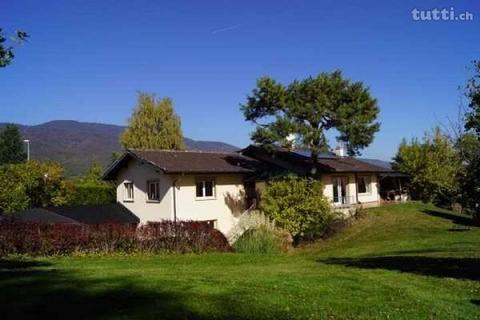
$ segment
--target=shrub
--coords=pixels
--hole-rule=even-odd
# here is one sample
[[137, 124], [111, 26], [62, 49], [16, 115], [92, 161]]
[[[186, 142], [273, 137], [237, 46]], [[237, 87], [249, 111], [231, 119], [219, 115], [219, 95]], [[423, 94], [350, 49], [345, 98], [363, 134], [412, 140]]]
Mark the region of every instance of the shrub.
[[88, 205], [97, 205], [115, 203], [115, 185], [111, 182], [104, 181], [102, 177], [103, 175], [103, 170], [100, 164], [96, 162], [93, 162], [83, 177], [73, 181], [74, 190], [72, 200], [69, 205], [73, 206]]
[[139, 228], [138, 234], [142, 244], [142, 251], [155, 252], [167, 251], [174, 252], [179, 252], [183, 253], [192, 252], [198, 253], [208, 251], [219, 251], [224, 252], [232, 250], [227, 240], [221, 232], [211, 227], [206, 222], [190, 221], [179, 221], [177, 222], [169, 221], [150, 223]]
[[332, 219], [333, 215], [328, 199], [323, 194], [323, 184], [318, 180], [293, 176], [275, 178], [269, 183], [263, 191], [260, 206], [261, 210], [275, 221], [276, 225], [291, 233], [296, 243], [301, 239], [312, 239], [321, 235]]
[[283, 240], [281, 236], [275, 229], [269, 228], [265, 226], [260, 226], [259, 228], [247, 230], [234, 244], [233, 247], [236, 252], [254, 254], [273, 254], [278, 253], [284, 250]]
[[1, 221], [0, 226], [0, 256], [11, 254], [50, 255], [63, 255], [75, 252], [96, 253], [108, 253], [119, 252], [123, 253], [142, 252], [146, 253], [177, 252], [183, 253], [190, 252], [199, 253], [209, 251], [230, 251], [231, 249], [223, 234], [202, 222], [183, 221], [178, 223], [167, 221], [145, 225], [138, 228], [136, 226], [117, 224], [106, 224], [91, 226], [76, 224], [48, 224], [22, 223], [7, 221]]
[[115, 203], [115, 189], [112, 185], [107, 183], [103, 184], [79, 183], [75, 183], [74, 186], [73, 200], [68, 204], [72, 206], [89, 205], [100, 205], [104, 204]]

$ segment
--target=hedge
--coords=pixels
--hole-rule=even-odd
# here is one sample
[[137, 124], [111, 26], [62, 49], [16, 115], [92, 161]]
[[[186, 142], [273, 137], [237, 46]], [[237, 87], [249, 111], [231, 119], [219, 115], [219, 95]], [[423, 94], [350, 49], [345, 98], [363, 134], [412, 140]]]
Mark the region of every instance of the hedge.
[[75, 252], [92, 253], [132, 253], [136, 252], [149, 253], [171, 252], [188, 253], [198, 253], [210, 251], [227, 252], [231, 249], [224, 235], [219, 231], [202, 222], [188, 221], [177, 222], [167, 221], [147, 224], [139, 227], [119, 224], [105, 224], [92, 226], [77, 224], [49, 224], [23, 223], [4, 221], [0, 223], [0, 256], [12, 254], [45, 255], [67, 255]]

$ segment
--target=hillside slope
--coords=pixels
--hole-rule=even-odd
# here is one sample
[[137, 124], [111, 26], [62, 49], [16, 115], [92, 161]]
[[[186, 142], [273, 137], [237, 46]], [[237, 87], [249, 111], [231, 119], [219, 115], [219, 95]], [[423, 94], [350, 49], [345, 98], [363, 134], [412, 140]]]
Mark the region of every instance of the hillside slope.
[[[29, 139], [31, 142], [31, 155], [32, 159], [46, 160], [53, 160], [62, 164], [66, 169], [67, 175], [78, 175], [84, 172], [93, 161], [97, 161], [106, 166], [111, 160], [112, 154], [121, 150], [119, 142], [119, 137], [125, 128], [124, 126], [96, 123], [84, 123], [75, 121], [63, 120], [58, 120], [32, 126], [17, 125], [24, 139]], [[187, 138], [184, 139], [188, 150], [229, 151], [233, 151], [239, 148], [222, 142], [210, 141], [198, 141]], [[0, 123], [0, 127], [6, 125]]]
[[74, 319], [100, 318], [105, 319], [131, 318], [136, 319], [397, 319], [480, 319], [480, 228], [471, 227], [469, 217], [419, 203], [409, 203], [366, 210], [365, 217], [358, 220], [349, 228], [326, 241], [320, 241], [304, 249], [295, 249], [292, 253], [279, 255], [255, 255], [231, 253], [145, 255], [98, 255], [30, 258], [21, 256], [0, 259], [0, 297], [3, 319], [19, 319], [54, 318], [60, 314], [67, 314]]

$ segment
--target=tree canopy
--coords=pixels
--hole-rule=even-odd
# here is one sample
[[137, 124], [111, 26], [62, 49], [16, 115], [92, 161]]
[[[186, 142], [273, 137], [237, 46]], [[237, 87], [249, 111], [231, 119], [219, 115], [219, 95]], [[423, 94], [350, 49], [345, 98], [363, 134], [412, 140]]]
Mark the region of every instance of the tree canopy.
[[121, 143], [125, 148], [146, 149], [167, 149], [180, 150], [184, 149], [184, 144], [181, 126], [181, 122], [179, 116], [175, 114], [172, 103], [170, 98], [157, 99], [154, 94], [139, 93], [137, 105], [129, 121], [128, 127], [121, 136]]
[[256, 124], [256, 128], [252, 135], [252, 140], [266, 147], [274, 145], [289, 146], [293, 143], [290, 137], [295, 137], [294, 143], [310, 150], [312, 159], [315, 163], [320, 152], [325, 151], [329, 148], [326, 136], [326, 131], [334, 129], [338, 132], [338, 140], [346, 143], [349, 155], [359, 154], [359, 150], [369, 145], [374, 140], [374, 135], [379, 129], [380, 125], [376, 121], [379, 111], [376, 100], [362, 82], [353, 82], [343, 78], [341, 71], [336, 71], [332, 73], [321, 73], [316, 77], [309, 77], [303, 80], [296, 80], [286, 86], [269, 77], [260, 78], [257, 82], [257, 86], [247, 98], [247, 102], [241, 106], [245, 119]]
[[[12, 45], [11, 44], [7, 44], [7, 39], [1, 28], [0, 29], [0, 68], [8, 66], [11, 63], [15, 56], [14, 53], [14, 49]], [[20, 42], [24, 42], [29, 37], [27, 33], [23, 31], [17, 31], [13, 37], [12, 38], [13, 41]]]
[[26, 159], [26, 155], [24, 149], [23, 141], [17, 126], [8, 124], [0, 131], [0, 165], [16, 163], [22, 162]]
[[461, 139], [459, 144], [461, 148], [463, 157], [463, 162], [465, 166], [464, 174], [462, 175], [460, 180], [462, 201], [464, 206], [473, 213], [476, 218], [478, 223], [480, 223], [480, 61], [474, 61], [474, 73], [472, 77], [467, 83], [467, 90], [466, 95], [469, 100], [469, 107], [466, 115], [465, 126], [467, 132]]
[[66, 205], [71, 202], [72, 188], [73, 186], [64, 179], [62, 167], [56, 163], [50, 162], [29, 161], [24, 163], [16, 164], [12, 164], [0, 166], [0, 212], [10, 213], [31, 208]]
[[446, 201], [452, 203], [452, 197], [458, 194], [458, 176], [461, 171], [461, 162], [458, 153], [451, 141], [443, 134], [439, 128], [436, 128], [432, 134], [426, 134], [423, 140], [414, 139], [409, 143], [404, 140], [401, 144], [397, 153], [394, 159], [394, 169], [409, 174], [411, 177], [410, 190], [413, 197], [427, 202], [432, 201], [442, 204]]
[[469, 109], [466, 116], [466, 122], [465, 126], [467, 130], [473, 130], [476, 134], [480, 140], [480, 61], [475, 61], [473, 64], [474, 68], [474, 72], [473, 76], [469, 80], [467, 84], [467, 90], [466, 95], [469, 100]]

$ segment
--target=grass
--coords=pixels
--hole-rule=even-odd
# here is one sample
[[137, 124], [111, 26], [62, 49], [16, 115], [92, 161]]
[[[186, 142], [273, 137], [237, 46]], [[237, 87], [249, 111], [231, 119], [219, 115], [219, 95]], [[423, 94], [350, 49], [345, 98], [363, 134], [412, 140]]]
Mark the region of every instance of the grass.
[[348, 229], [327, 241], [316, 243], [283, 255], [265, 255], [229, 254], [97, 257], [13, 258], [0, 260], [0, 319], [55, 318], [88, 319], [203, 319], [211, 318], [232, 319], [440, 319], [480, 319], [480, 229], [471, 227], [469, 218], [427, 205], [412, 203], [367, 210], [367, 216]]

